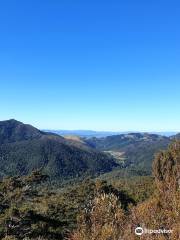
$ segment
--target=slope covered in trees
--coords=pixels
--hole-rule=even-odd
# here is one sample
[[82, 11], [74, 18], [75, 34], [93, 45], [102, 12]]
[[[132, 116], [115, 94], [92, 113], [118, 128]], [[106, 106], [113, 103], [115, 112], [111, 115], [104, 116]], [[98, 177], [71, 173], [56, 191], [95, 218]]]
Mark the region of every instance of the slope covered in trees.
[[117, 155], [117, 153], [121, 153], [121, 157], [124, 167], [132, 167], [137, 170], [146, 171], [149, 175], [151, 172], [151, 168], [153, 159], [155, 154], [160, 150], [166, 149], [169, 144], [170, 144], [171, 140], [170, 138], [154, 134], [142, 133], [132, 133], [128, 134], [125, 134], [110, 136], [103, 138], [94, 138], [86, 139], [87, 144], [96, 149], [103, 151], [108, 152], [113, 155]]
[[120, 198], [124, 208], [127, 208], [129, 202], [133, 204], [136, 201], [123, 191], [119, 191], [108, 185], [104, 182], [99, 181], [95, 182], [89, 179], [86, 180], [80, 184], [69, 186], [64, 189], [60, 189], [45, 185], [45, 182], [49, 177], [36, 170], [31, 175], [24, 177], [15, 177], [4, 179], [0, 184], [0, 197], [1, 201], [0, 208], [0, 239], [6, 240], [8, 239], [19, 240], [26, 239], [38, 240], [42, 239], [47, 240], [57, 240], [66, 239], [69, 235], [76, 227], [78, 214], [82, 211], [84, 207], [90, 201], [99, 193], [105, 192], [108, 193], [112, 192]]
[[33, 127], [14, 120], [0, 122], [0, 176], [28, 175], [32, 171], [40, 168], [52, 178], [56, 179], [69, 178], [87, 175], [95, 175], [104, 172], [111, 171], [113, 167], [117, 166], [113, 158], [108, 156], [105, 154], [87, 147], [88, 148], [83, 148], [57, 135], [49, 133], [45, 133]]
[[16, 142], [17, 141], [21, 141], [33, 139], [37, 139], [41, 137], [44, 133], [35, 128], [30, 125], [26, 124], [24, 124], [13, 119], [6, 121], [0, 121], [0, 144]]
[[[23, 175], [30, 174], [32, 170], [42, 168], [46, 174], [55, 179], [60, 179], [90, 176], [108, 172], [114, 179], [114, 176], [118, 175], [118, 177], [126, 176], [149, 175], [151, 174], [151, 170], [152, 161], [156, 152], [167, 147], [173, 138], [164, 137], [155, 134], [139, 133], [124, 134], [100, 138], [81, 138], [70, 136], [62, 137], [53, 133], [45, 132], [39, 130], [30, 125], [24, 124], [12, 119], [12, 120], [0, 122], [0, 177], [11, 175]], [[120, 168], [113, 169], [118, 166]]]

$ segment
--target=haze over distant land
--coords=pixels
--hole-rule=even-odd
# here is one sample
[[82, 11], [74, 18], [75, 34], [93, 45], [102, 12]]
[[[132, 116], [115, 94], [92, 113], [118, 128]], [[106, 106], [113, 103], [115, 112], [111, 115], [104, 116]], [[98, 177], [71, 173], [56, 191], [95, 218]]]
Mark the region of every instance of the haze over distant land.
[[[42, 131], [51, 132], [64, 136], [66, 136], [73, 135], [83, 137], [104, 137], [109, 136], [122, 134], [135, 133], [140, 132], [138, 131], [121, 131], [117, 132], [107, 131], [102, 131], [84, 130], [48, 130], [46, 129]], [[177, 134], [179, 132], [147, 132], [149, 133], [156, 134], [164, 136], [172, 136]]]

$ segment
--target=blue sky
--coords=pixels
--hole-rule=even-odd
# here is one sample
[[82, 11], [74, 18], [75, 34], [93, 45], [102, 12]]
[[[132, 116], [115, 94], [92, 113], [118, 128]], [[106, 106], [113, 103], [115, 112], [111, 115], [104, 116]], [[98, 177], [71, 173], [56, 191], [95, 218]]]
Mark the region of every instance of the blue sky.
[[90, 0], [85, 1], [55, 0], [3, 0], [0, 5], [0, 120], [13, 118], [34, 125], [39, 128], [58, 129], [82, 129], [124, 131], [128, 130], [139, 131], [180, 131], [180, 113], [179, 109], [180, 101], [180, 5], [179, 1], [144, 0], [110, 1]]

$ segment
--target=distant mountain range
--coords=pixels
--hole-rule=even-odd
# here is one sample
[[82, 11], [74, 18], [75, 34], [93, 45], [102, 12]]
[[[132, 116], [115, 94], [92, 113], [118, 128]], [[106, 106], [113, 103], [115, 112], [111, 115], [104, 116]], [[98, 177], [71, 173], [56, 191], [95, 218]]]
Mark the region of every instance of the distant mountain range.
[[73, 135], [71, 136], [87, 137], [104, 137], [114, 135], [121, 134], [118, 132], [102, 131], [85, 130], [44, 130], [42, 131], [55, 133], [62, 136], [69, 136]]
[[[111, 136], [116, 135], [133, 133], [137, 133], [139, 131], [127, 131], [123, 132], [107, 131], [101, 131], [83, 130], [48, 130], [46, 129], [42, 131], [54, 133], [62, 136], [66, 136], [70, 135], [82, 137], [99, 137], [97, 138]], [[155, 134], [165, 136], [172, 136], [177, 134], [179, 132], [149, 132], [149, 134]], [[144, 132], [140, 132], [138, 133], [142, 133]]]
[[2, 121], [0, 123], [0, 177], [8, 175], [25, 175], [36, 169], [41, 169], [53, 179], [61, 179], [88, 176], [88, 175], [93, 176], [103, 173], [109, 172], [118, 167], [122, 169], [125, 168], [134, 168], [138, 171], [146, 172], [147, 174], [151, 174], [151, 166], [155, 153], [162, 149], [166, 149], [174, 138], [180, 138], [179, 134], [169, 137], [156, 134], [140, 133], [127, 133], [105, 136], [110, 132], [77, 131], [81, 136], [77, 136], [78, 134], [73, 135], [71, 131], [65, 131], [63, 136], [58, 135], [59, 131], [53, 131], [53, 133], [39, 130], [30, 125], [22, 123], [13, 119], [12, 120]]
[[127, 133], [107, 132], [85, 131], [86, 130], [78, 131], [61, 131], [52, 131], [58, 134], [62, 134], [66, 138], [73, 140], [73, 137], [80, 145], [80, 141], [82, 147], [82, 141], [84, 142], [83, 146], [87, 145], [95, 149], [110, 155], [115, 158], [118, 163], [124, 168], [132, 168], [137, 170], [137, 172], [143, 172], [151, 175], [151, 170], [152, 162], [156, 153], [160, 150], [165, 150], [174, 138], [180, 138], [180, 134], [176, 134], [175, 132], [169, 132], [149, 133], [135, 133], [125, 132]]
[[122, 168], [132, 168], [138, 172], [149, 174], [151, 174], [151, 170], [152, 162], [154, 158], [155, 154], [161, 150], [165, 150], [172, 141], [176, 139], [180, 138], [180, 134], [174, 135], [170, 137], [155, 134], [141, 133], [130, 133], [126, 134], [122, 134], [103, 137], [88, 137], [68, 136], [64, 136], [67, 140], [74, 142], [82, 148], [89, 147], [105, 153], [113, 157]]

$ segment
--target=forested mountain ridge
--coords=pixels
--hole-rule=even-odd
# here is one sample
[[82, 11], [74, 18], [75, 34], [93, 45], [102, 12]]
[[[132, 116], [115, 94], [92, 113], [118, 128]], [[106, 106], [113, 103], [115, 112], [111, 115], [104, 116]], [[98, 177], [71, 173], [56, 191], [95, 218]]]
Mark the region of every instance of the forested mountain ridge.
[[85, 139], [86, 143], [90, 146], [101, 151], [108, 152], [114, 156], [115, 155], [121, 154], [120, 157], [123, 161], [125, 167], [133, 166], [134, 167], [151, 173], [151, 168], [153, 159], [155, 154], [160, 150], [166, 149], [172, 140], [172, 138], [167, 137], [155, 134], [141, 133], [130, 133], [128, 134], [123, 134], [105, 137], [106, 138], [91, 138]]
[[111, 136], [100, 138], [93, 137], [91, 138], [83, 138], [75, 136], [69, 136], [63, 137], [53, 133], [41, 131], [30, 125], [24, 124], [13, 119], [0, 122], [0, 177], [8, 175], [25, 175], [36, 169], [42, 168], [51, 178], [57, 179], [72, 178], [109, 172], [116, 167], [120, 166], [121, 170], [120, 176], [126, 171], [131, 175], [132, 171], [139, 175], [147, 175], [151, 174], [151, 167], [154, 156], [160, 150], [166, 149], [167, 147], [174, 138], [178, 138], [178, 135], [171, 137], [167, 137], [155, 134], [141, 133], [130, 133]]
[[97, 138], [93, 137], [93, 138], [86, 139], [86, 142], [93, 147], [94, 147], [97, 149], [104, 151], [112, 150], [117, 151], [122, 151], [124, 150], [131, 145], [137, 144], [142, 142], [151, 143], [161, 141], [170, 141], [170, 138], [168, 137], [163, 136], [155, 134], [143, 133], [130, 133], [126, 134], [123, 134], [110, 136], [102, 138]]
[[15, 120], [0, 121], [0, 176], [13, 175], [25, 175], [36, 169], [42, 168], [44, 172], [50, 175], [50, 177], [58, 179], [88, 175], [93, 175], [98, 173], [111, 171], [113, 167], [117, 166], [113, 158], [108, 156], [105, 154], [89, 148], [87, 149], [83, 149], [79, 146], [78, 146], [58, 135], [43, 132], [29, 125], [24, 124]]
[[24, 124], [13, 119], [5, 121], [0, 121], [0, 144], [26, 140], [35, 139], [37, 139], [40, 138], [43, 134], [44, 133], [30, 125]]

